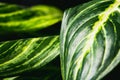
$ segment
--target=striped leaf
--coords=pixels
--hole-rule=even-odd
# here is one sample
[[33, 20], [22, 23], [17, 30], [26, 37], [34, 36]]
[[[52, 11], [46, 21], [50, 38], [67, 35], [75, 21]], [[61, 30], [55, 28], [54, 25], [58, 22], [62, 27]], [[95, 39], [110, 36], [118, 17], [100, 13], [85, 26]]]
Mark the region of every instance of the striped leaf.
[[43, 66], [47, 63], [54, 59], [58, 54], [59, 56], [59, 36], [48, 36], [48, 37], [32, 38], [26, 39], [22, 39], [18, 40], [10, 41], [1, 42], [0, 45], [0, 77], [15, 75], [19, 73], [25, 72], [26, 71], [31, 70], [42, 67]]
[[[44, 31], [44, 30], [48, 31], [46, 33], [50, 31], [45, 29], [61, 20], [62, 14], [62, 13], [59, 9], [49, 6], [40, 5], [31, 7], [32, 8], [27, 8], [16, 5], [3, 3], [0, 3], [0, 37], [2, 37], [2, 39], [7, 36], [7, 41], [11, 33], [16, 35], [20, 34], [21, 37], [22, 35], [22, 39], [11, 41], [0, 42], [0, 77], [10, 76], [19, 74], [20, 73], [39, 68], [43, 66], [52, 60], [57, 56], [59, 55], [59, 36], [50, 36], [48, 35], [47, 37], [33, 38], [24, 39], [25, 38], [26, 38], [24, 33], [28, 33], [30, 35], [37, 34], [34, 32], [41, 30], [39, 31]], [[11, 36], [16, 38], [16, 36], [13, 35]], [[40, 32], [40, 34], [44, 35], [44, 34]], [[33, 36], [31, 37], [35, 37], [37, 36]]]
[[79, 6], [68, 9], [69, 10], [65, 11], [62, 24], [62, 28], [60, 36], [61, 54], [60, 53], [61, 59], [61, 67], [63, 80], [99, 80], [112, 70], [120, 61], [120, 0], [94, 0]]
[[60, 61], [59, 62], [60, 58], [59, 56], [57, 57], [53, 60], [44, 66], [38, 69], [31, 71], [26, 72], [17, 76], [4, 78], [1, 78], [1, 80], [52, 80], [50, 79], [55, 80], [63, 80], [61, 79], [61, 75], [60, 71], [61, 73], [60, 67], [60, 63], [59, 65]]
[[28, 8], [24, 8], [20, 6], [11, 4], [0, 3], [0, 34], [8, 34], [14, 32], [20, 32], [18, 33], [22, 32], [20, 33], [24, 32], [23, 33], [27, 32], [31, 33], [30, 32], [41, 30], [50, 26], [60, 21], [62, 17], [62, 12], [58, 9], [54, 7], [50, 6], [41, 5], [29, 7]]

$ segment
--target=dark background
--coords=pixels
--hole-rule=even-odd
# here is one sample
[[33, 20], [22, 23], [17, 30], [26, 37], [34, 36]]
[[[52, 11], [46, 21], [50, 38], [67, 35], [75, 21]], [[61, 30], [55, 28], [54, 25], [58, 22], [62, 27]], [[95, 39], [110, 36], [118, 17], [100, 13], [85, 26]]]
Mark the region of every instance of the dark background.
[[79, 4], [90, 1], [88, 0], [0, 0], [1, 2], [5, 2], [19, 4], [25, 6], [23, 5], [30, 6], [40, 4], [45, 4], [49, 5], [56, 6], [61, 9], [64, 10], [70, 7], [72, 7]]
[[[63, 11], [68, 8], [73, 7], [80, 4], [90, 1], [91, 0], [0, 0], [0, 2], [5, 2], [15, 4], [17, 4], [25, 6], [31, 6], [39, 4], [42, 4], [55, 6], [62, 10]], [[117, 66], [117, 67], [102, 79], [103, 80], [120, 80], [120, 74], [119, 76], [120, 72], [120, 65]]]

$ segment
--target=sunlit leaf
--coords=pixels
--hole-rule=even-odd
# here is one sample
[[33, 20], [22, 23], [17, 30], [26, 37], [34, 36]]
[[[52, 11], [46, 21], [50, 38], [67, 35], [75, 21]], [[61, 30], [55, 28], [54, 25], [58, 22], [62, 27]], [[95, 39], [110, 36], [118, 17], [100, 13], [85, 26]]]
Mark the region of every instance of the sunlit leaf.
[[64, 14], [62, 25], [62, 28], [60, 36], [61, 50], [61, 64], [62, 74], [63, 80], [98, 80], [105, 76], [108, 73], [120, 62], [120, 0], [94, 0], [79, 6], [68, 9]]
[[13, 33], [26, 33], [24, 32], [31, 33], [32, 36], [32, 33], [30, 32], [38, 31], [49, 27], [54, 24], [58, 22], [62, 19], [62, 14], [61, 10], [58, 9], [54, 7], [50, 6], [42, 5], [38, 5], [30, 7], [23, 7], [16, 5], [12, 4], [8, 4], [2, 3], [0, 5], [0, 36], [12, 34], [11, 33], [15, 34]]

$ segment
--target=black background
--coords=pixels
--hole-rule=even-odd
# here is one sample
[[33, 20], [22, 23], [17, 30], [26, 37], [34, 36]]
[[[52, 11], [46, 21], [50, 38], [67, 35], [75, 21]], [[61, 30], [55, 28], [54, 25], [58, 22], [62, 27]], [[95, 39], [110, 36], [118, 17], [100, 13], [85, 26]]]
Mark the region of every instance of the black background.
[[[43, 4], [55, 6], [62, 10], [63, 11], [68, 8], [76, 6], [76, 5], [84, 3], [89, 1], [91, 0], [0, 0], [0, 2], [5, 2], [9, 3], [22, 5], [25, 6], [31, 6], [39, 4]], [[120, 72], [119, 69], [120, 71], [120, 65], [119, 65], [107, 75], [101, 80], [120, 80], [120, 74], [119, 76]]]
[[88, 0], [0, 0], [2, 2], [14, 3], [17, 4], [29, 6], [40, 4], [45, 4], [49, 5], [56, 6], [61, 9], [64, 10], [70, 7], [72, 7], [79, 4], [90, 1]]

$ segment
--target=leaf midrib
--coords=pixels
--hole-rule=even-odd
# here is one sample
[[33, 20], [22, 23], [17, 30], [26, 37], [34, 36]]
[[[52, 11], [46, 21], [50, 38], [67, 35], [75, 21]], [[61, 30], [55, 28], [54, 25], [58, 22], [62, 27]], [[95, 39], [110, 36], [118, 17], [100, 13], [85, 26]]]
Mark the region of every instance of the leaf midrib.
[[[88, 38], [86, 42], [86, 46], [84, 47], [82, 51], [83, 51], [82, 55], [80, 56], [79, 57], [76, 61], [76, 66], [81, 66], [79, 65], [82, 64], [84, 56], [85, 57], [88, 53], [89, 55], [89, 52], [93, 44], [97, 34], [100, 32], [105, 23], [106, 21], [107, 23], [107, 19], [108, 20], [110, 15], [114, 12], [118, 10], [119, 10], [118, 7], [120, 4], [120, 0], [117, 0], [107, 8], [106, 7], [105, 11], [100, 14], [99, 13], [98, 19], [99, 17], [99, 21], [97, 21], [94, 25], [92, 31], [91, 29], [91, 33], [86, 37]], [[76, 77], [75, 75], [74, 80], [76, 80], [77, 72], [76, 73]], [[76, 67], [76, 69], [80, 69], [77, 67]], [[87, 80], [87, 76], [88, 77], [87, 75], [86, 80]], [[77, 71], [79, 70], [75, 70]]]

